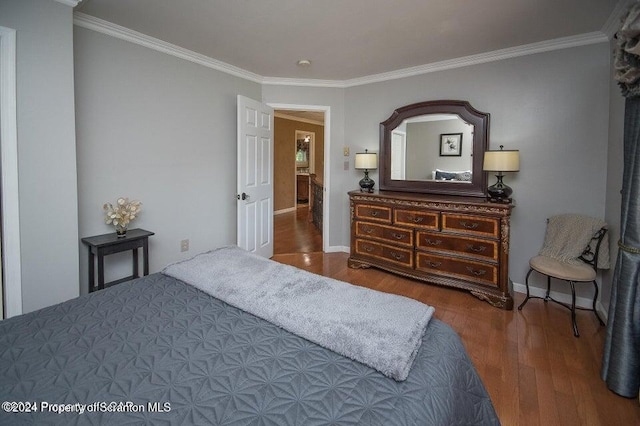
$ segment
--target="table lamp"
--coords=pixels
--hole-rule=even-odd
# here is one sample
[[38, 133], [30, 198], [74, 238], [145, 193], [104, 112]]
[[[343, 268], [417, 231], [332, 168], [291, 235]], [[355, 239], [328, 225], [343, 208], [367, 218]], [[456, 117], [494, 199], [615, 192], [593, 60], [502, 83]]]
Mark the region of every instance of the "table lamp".
[[515, 172], [519, 171], [519, 150], [503, 150], [504, 146], [500, 144], [500, 150], [489, 150], [484, 153], [484, 157], [483, 170], [489, 172], [496, 172], [497, 182], [487, 188], [488, 195], [488, 199], [493, 202], [510, 203], [511, 201], [512, 188], [503, 183], [503, 172]]
[[358, 182], [362, 192], [367, 192], [372, 193], [375, 184], [374, 180], [370, 179], [368, 175], [369, 170], [373, 170], [377, 169], [377, 153], [369, 153], [366, 148], [364, 153], [355, 153], [355, 169], [360, 170], [364, 170], [364, 178]]

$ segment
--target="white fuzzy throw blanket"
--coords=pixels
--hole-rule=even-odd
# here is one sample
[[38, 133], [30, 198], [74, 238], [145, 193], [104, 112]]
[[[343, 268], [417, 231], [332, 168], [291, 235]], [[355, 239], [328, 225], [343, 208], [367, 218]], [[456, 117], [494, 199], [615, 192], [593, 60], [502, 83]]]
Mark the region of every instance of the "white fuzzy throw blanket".
[[288, 331], [345, 356], [369, 366], [398, 381], [405, 380], [420, 346], [425, 329], [434, 312], [434, 308], [406, 297], [379, 292], [314, 274], [255, 255], [234, 246], [220, 248], [168, 266], [162, 272], [189, 284], [229, 304], [273, 323]]

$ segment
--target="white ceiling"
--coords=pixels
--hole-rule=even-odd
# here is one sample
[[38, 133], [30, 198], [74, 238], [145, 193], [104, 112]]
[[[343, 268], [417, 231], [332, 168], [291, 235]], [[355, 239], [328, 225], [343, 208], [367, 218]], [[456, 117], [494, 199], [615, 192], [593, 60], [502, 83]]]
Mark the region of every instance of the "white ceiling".
[[[304, 79], [347, 80], [540, 42], [605, 31], [618, 0], [181, 0], [83, 0], [74, 10], [141, 33], [265, 77]], [[300, 59], [310, 59], [311, 67], [301, 68], [295, 64]]]

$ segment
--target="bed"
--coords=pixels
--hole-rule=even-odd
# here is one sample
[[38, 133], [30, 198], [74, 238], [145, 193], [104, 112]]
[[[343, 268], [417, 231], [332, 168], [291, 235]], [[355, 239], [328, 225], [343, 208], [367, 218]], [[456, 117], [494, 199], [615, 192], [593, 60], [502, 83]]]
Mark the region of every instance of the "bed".
[[332, 424], [401, 425], [500, 424], [491, 401], [458, 336], [449, 326], [435, 319], [430, 319], [406, 381], [396, 381], [365, 365], [320, 346], [226, 303], [180, 280], [161, 273], [157, 273], [56, 305], [0, 322], [0, 399], [3, 403], [0, 424], [110, 424], [323, 425]]

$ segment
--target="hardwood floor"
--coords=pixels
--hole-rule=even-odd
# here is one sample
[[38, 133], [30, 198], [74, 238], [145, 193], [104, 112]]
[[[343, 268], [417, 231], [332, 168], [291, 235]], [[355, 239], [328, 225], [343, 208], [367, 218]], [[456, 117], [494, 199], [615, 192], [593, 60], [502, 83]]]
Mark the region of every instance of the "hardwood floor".
[[[573, 337], [569, 311], [559, 306], [539, 300], [531, 300], [522, 311], [506, 311], [495, 308], [467, 293], [417, 282], [374, 269], [355, 270], [347, 267], [348, 253], [285, 253], [281, 251], [272, 259], [319, 274], [378, 290], [410, 297], [435, 307], [435, 317], [447, 323], [459, 334], [489, 393], [503, 425], [640, 425], [640, 407], [637, 399], [623, 398], [609, 391], [599, 375], [605, 332], [591, 312], [579, 311], [577, 317], [581, 338]], [[292, 247], [312, 247], [313, 237], [304, 238], [296, 234], [301, 243], [291, 243]], [[286, 226], [299, 226], [283, 218], [280, 231], [286, 235]], [[524, 295], [515, 293], [516, 306], [523, 300]]]
[[296, 209], [296, 211], [280, 214], [274, 216], [274, 254], [291, 253], [309, 253], [322, 251], [322, 233], [308, 220], [310, 212], [307, 205]]

